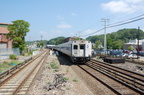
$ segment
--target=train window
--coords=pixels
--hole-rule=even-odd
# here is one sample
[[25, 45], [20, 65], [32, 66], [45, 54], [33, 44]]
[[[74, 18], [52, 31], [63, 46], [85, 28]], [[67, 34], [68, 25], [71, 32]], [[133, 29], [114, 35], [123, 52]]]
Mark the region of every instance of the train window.
[[75, 49], [78, 49], [78, 46], [76, 45], [75, 44], [73, 48]]
[[84, 49], [84, 45], [80, 45], [80, 49]]

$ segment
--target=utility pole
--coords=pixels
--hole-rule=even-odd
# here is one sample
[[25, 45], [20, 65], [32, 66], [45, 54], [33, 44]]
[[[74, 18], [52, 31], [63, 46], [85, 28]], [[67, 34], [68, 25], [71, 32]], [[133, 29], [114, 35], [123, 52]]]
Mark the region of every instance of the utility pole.
[[42, 38], [43, 36], [41, 34], [41, 41], [42, 43]]
[[42, 38], [43, 36], [41, 34], [41, 44], [40, 45], [42, 50]]
[[80, 39], [80, 31], [79, 33], [79, 41]]
[[104, 18], [100, 20], [103, 22], [104, 22], [104, 49], [105, 55], [107, 51], [107, 47], [106, 34], [106, 30], [107, 22], [110, 20], [108, 19]]
[[29, 36], [29, 50], [31, 48], [30, 37], [32, 36]]
[[138, 25], [138, 32], [137, 37], [138, 41], [137, 48], [137, 59], [139, 56], [139, 33], [140, 27]]

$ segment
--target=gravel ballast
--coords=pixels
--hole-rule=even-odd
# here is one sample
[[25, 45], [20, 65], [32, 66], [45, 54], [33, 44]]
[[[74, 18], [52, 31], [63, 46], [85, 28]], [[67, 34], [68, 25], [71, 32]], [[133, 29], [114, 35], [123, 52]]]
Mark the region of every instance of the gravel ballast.
[[73, 70], [70, 65], [64, 65], [65, 63], [65, 61], [62, 62], [63, 65], [60, 64], [58, 60], [61, 60], [60, 57], [55, 56], [57, 55], [49, 55], [47, 61], [40, 71], [39, 73], [33, 82], [27, 93], [27, 95], [94, 95], [87, 87], [79, 78], [75, 72]]

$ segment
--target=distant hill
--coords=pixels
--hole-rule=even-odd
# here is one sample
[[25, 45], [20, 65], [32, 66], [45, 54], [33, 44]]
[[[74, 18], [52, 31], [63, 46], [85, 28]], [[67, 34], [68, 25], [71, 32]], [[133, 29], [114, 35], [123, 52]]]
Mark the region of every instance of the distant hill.
[[[107, 48], [109, 49], [113, 48], [114, 49], [122, 49], [124, 43], [128, 42], [131, 38], [132, 41], [133, 39], [137, 39], [138, 35], [138, 29], [120, 29], [122, 30], [118, 30], [117, 32], [108, 33], [107, 36]], [[103, 45], [104, 42], [104, 34], [100, 35], [90, 36], [87, 38], [86, 39], [94, 43], [97, 41], [103, 42], [102, 43]], [[139, 39], [144, 39], [144, 32], [141, 30], [139, 30]]]
[[62, 37], [57, 37], [49, 40], [47, 43], [47, 44], [56, 45], [61, 44], [65, 38], [66, 37], [60, 36]]
[[47, 43], [47, 44], [52, 45], [56, 45], [67, 42], [71, 40], [78, 40], [83, 38], [75, 37], [55, 37], [57, 38], [50, 39]]

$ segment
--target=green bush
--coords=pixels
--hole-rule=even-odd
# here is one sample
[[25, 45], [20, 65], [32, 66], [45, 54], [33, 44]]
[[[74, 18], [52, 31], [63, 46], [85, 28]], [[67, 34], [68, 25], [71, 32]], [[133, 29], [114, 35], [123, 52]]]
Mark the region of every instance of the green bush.
[[14, 60], [18, 57], [14, 54], [10, 54], [9, 57], [10, 59], [14, 59]]
[[63, 78], [65, 81], [70, 80], [66, 77], [63, 77]]
[[26, 56], [26, 53], [22, 53], [22, 56]]
[[58, 69], [58, 67], [56, 63], [52, 62], [50, 64], [53, 69]]
[[28, 55], [32, 55], [33, 51], [29, 51], [28, 54]]
[[73, 82], [78, 82], [78, 80], [77, 79], [73, 79]]

